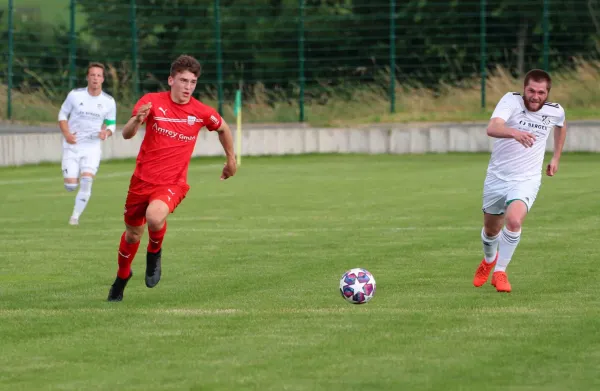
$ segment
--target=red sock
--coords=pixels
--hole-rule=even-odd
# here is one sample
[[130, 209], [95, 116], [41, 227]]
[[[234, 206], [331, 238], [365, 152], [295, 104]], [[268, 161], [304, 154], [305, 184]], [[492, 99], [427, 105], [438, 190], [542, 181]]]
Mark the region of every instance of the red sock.
[[149, 252], [154, 253], [158, 252], [161, 248], [162, 244], [167, 228], [167, 223], [166, 220], [163, 226], [159, 231], [153, 231], [148, 229], [149, 236], [149, 240], [147, 250]]
[[125, 231], [121, 238], [118, 254], [118, 277], [125, 279], [129, 277], [131, 272], [131, 265], [139, 247], [140, 243], [139, 241], [136, 243], [127, 243], [125, 239]]

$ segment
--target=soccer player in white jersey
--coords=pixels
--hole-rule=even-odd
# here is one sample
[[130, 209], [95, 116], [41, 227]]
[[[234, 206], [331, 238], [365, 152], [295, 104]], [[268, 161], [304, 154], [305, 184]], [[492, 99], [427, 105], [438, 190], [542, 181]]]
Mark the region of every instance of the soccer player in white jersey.
[[78, 225], [80, 216], [86, 207], [91, 195], [92, 183], [99, 167], [101, 155], [101, 142], [109, 137], [115, 132], [116, 124], [116, 104], [114, 98], [102, 91], [102, 84], [104, 80], [104, 64], [94, 62], [89, 64], [87, 72], [87, 88], [74, 89], [68, 95], [62, 105], [58, 116], [59, 126], [64, 137], [63, 146], [62, 169], [65, 189], [70, 192], [75, 191], [79, 183], [79, 190], [76, 196], [75, 204], [69, 224]]
[[503, 96], [495, 108], [487, 128], [487, 135], [495, 138], [484, 184], [483, 199], [484, 226], [481, 233], [484, 253], [484, 258], [477, 269], [473, 282], [476, 287], [484, 285], [488, 279], [490, 272], [494, 270], [491, 282], [498, 292], [511, 292], [511, 287], [506, 272], [507, 267], [520, 240], [522, 225], [535, 200], [541, 184], [542, 169], [547, 140], [550, 134], [554, 129], [554, 149], [553, 156], [546, 169], [547, 176], [554, 176], [558, 170], [561, 155], [566, 136], [565, 110], [558, 104], [547, 101], [551, 86], [551, 77], [543, 70], [535, 69], [528, 72], [525, 77], [523, 94], [510, 92]]

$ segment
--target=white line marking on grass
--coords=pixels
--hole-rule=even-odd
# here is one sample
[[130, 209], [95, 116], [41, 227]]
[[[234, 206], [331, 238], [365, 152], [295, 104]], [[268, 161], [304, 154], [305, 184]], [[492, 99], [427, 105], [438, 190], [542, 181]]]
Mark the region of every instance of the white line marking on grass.
[[[338, 232], [388, 232], [411, 231], [467, 231], [480, 230], [481, 226], [465, 227], [382, 227], [326, 227], [304, 228], [260, 228], [256, 227], [240, 228], [220, 228], [207, 226], [206, 228], [182, 227], [174, 227], [170, 226], [167, 232], [178, 232], [183, 233], [187, 232], [246, 233], [250, 234], [273, 233], [278, 233], [290, 235], [297, 233], [315, 233]], [[47, 228], [17, 227], [3, 227], [0, 231], [29, 232], [73, 232], [74, 230], [81, 229], [81, 227], [53, 227]], [[11, 223], [22, 222], [22, 219], [8, 219], [0, 219], [0, 223]], [[122, 218], [117, 219], [107, 219], [97, 220], [94, 222], [104, 222], [117, 221], [122, 222]], [[37, 220], [28, 219], [27, 222], [42, 221], [41, 219]], [[90, 231], [89, 234], [97, 235], [98, 231]], [[95, 221], [87, 220], [86, 223], [91, 223]]]
[[[191, 233], [199, 232], [204, 233], [245, 233], [249, 235], [258, 234], [267, 234], [271, 233], [292, 236], [299, 233], [355, 232], [380, 232], [384, 233], [403, 232], [427, 232], [454, 231], [458, 232], [481, 231], [481, 225], [475, 226], [454, 226], [420, 227], [413, 226], [399, 227], [355, 227], [351, 226], [341, 227], [288, 228], [290, 227], [272, 228], [249, 227], [245, 228], [224, 228], [208, 226], [204, 228], [186, 227], [169, 227], [168, 232]], [[28, 233], [53, 233], [62, 232], [66, 233], [78, 231], [79, 235], [84, 234], [106, 236], [115, 234], [110, 232], [84, 231], [85, 227], [18, 227], [12, 226], [0, 227], [0, 232]], [[82, 224], [88, 224], [91, 229], [94, 223], [107, 222], [122, 222], [123, 218], [107, 218], [105, 219], [88, 219]], [[527, 236], [543, 235], [548, 236], [547, 227], [529, 227]], [[571, 232], [579, 230], [590, 230], [590, 227], [553, 227], [552, 232]], [[14, 218], [0, 218], [0, 223], [11, 224], [22, 223], [24, 219]], [[38, 219], [27, 219], [27, 222], [41, 222], [47, 220], [40, 218]], [[216, 218], [209, 218], [205, 221], [220, 221]], [[181, 218], [179, 221], [188, 221]], [[188, 220], [195, 221], [200, 219]]]
[[[34, 308], [18, 309], [0, 309], [0, 316], [64, 316], [72, 315], [77, 313], [86, 314], [90, 313], [99, 314], [112, 314], [120, 308], [118, 303], [111, 304], [107, 303], [110, 308], [85, 308], [63, 309], [38, 309]], [[230, 315], [240, 313], [244, 313], [244, 311], [236, 309], [213, 309], [191, 308], [166, 308], [162, 309], [138, 309], [128, 310], [129, 313], [134, 313], [144, 315], [169, 315], [192, 316]]]
[[[256, 227], [240, 228], [223, 228], [213, 227], [199, 228], [187, 227], [183, 228], [177, 227], [169, 228], [169, 231], [185, 233], [186, 232], [211, 232], [224, 233], [228, 232], [237, 233], [278, 233], [290, 235], [306, 232], [306, 233], [349, 232], [400, 232], [405, 231], [424, 232], [447, 231], [461, 231], [465, 232], [472, 231], [481, 231], [481, 225], [471, 227], [467, 226], [449, 226], [427, 227], [405, 226], [407, 227], [355, 227], [351, 226], [343, 227], [326, 227], [304, 228], [290, 228], [286, 227], [278, 228], [260, 228]], [[528, 235], [542, 234], [547, 235], [546, 231], [549, 227], [529, 227]], [[552, 231], [569, 232], [579, 229], [572, 227], [553, 227]], [[581, 229], [590, 230], [589, 226]]]
[[227, 315], [231, 314], [244, 313], [242, 310], [236, 309], [211, 309], [189, 308], [177, 308], [169, 309], [165, 308], [165, 309], [139, 310], [136, 312], [147, 314], [162, 314], [175, 315], [188, 316], [211, 315]]
[[[113, 222], [123, 223], [123, 217], [116, 213], [112, 216], [103, 218], [86, 218], [81, 220], [80, 225], [90, 227], [97, 223], [115, 223]], [[207, 216], [205, 217], [193, 217], [189, 218], [181, 217], [178, 218], [172, 217], [167, 218], [169, 222], [174, 221], [232, 221], [234, 217], [221, 217]], [[7, 217], [5, 218], [0, 218], [0, 223], [23, 223], [48, 222], [48, 218], [42, 217], [31, 218], [31, 217], [26, 218], [18, 217]], [[68, 227], [65, 222], [65, 227], [46, 227], [36, 228], [36, 230], [45, 231], [58, 230], [73, 231], [82, 227]], [[13, 227], [0, 227], [0, 230], [12, 230]], [[21, 228], [21, 230], [30, 230], [33, 228]]]
[[[6, 180], [0, 181], [0, 186], [7, 185], [15, 185], [35, 183], [52, 182], [62, 182], [62, 178], [60, 174], [60, 169], [56, 176], [39, 178], [16, 179]], [[100, 171], [98, 174], [98, 180], [101, 180], [105, 178], [110, 178], [127, 177], [133, 175], [133, 168], [132, 170], [117, 172], [112, 172], [104, 174]], [[209, 170], [222, 167], [222, 165], [216, 164], [212, 164], [208, 165], [191, 165], [188, 172], [202, 171]]]
[[[26, 179], [20, 179], [8, 180], [0, 181], [0, 186], [5, 185], [28, 184], [32, 183], [55, 182], [62, 182], [62, 179], [60, 175], [55, 176], [57, 177], [30, 178]], [[126, 172], [119, 172], [109, 173], [102, 175], [100, 172], [98, 176], [102, 178], [112, 178], [130, 176], [132, 173], [132, 171], [128, 171]]]
[[[232, 315], [269, 315], [296, 314], [305, 315], [309, 314], [320, 315], [334, 315], [347, 314], [352, 315], [352, 311], [349, 311], [348, 304], [344, 304], [337, 307], [323, 308], [277, 308], [269, 310], [258, 309], [254, 310], [244, 310], [232, 308], [211, 309], [195, 308], [169, 308], [147, 309], [127, 309], [128, 313], [143, 315], [189, 316], [193, 317]], [[476, 308], [455, 308], [450, 311], [454, 314], [472, 315], [507, 314], [514, 314], [544, 316], [554, 316], [558, 314], [566, 314], [581, 313], [580, 309], [568, 307], [548, 309], [547, 308], [516, 306], [514, 307]], [[107, 308], [42, 309], [31, 308], [21, 309], [0, 309], [0, 316], [7, 317], [32, 316], [71, 316], [75, 314], [107, 314], [111, 316], [123, 307], [118, 303], [107, 303]], [[363, 306], [358, 310], [374, 314], [419, 314], [423, 313], [444, 316], [448, 316], [440, 312], [440, 308], [388, 308]]]
[[252, 227], [239, 229], [237, 228], [215, 228], [211, 227], [201, 228], [196, 228], [190, 227], [182, 228], [174, 227], [169, 230], [179, 232], [223, 232], [246, 233], [250, 234], [257, 233], [283, 233], [281, 234], [308, 233], [347, 232], [386, 232], [409, 231], [464, 231], [481, 230], [480, 226], [468, 227], [416, 227], [412, 226], [406, 227], [355, 227], [350, 226], [346, 227], [325, 227], [303, 228], [262, 228]]

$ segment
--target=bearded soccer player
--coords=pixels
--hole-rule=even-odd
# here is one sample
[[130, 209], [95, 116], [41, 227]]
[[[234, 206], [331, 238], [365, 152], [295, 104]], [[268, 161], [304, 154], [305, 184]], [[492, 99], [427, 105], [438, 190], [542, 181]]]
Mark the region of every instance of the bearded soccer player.
[[68, 224], [72, 225], [79, 225], [79, 219], [85, 208], [91, 196], [92, 183], [99, 167], [101, 156], [101, 142], [110, 137], [115, 130], [116, 124], [116, 104], [114, 98], [102, 91], [102, 86], [104, 79], [104, 64], [94, 62], [89, 64], [87, 74], [88, 88], [73, 89], [68, 95], [62, 105], [58, 116], [59, 126], [64, 137], [63, 144], [62, 169], [65, 189], [70, 192], [76, 191], [79, 183], [79, 190], [76, 196], [74, 208]]
[[118, 269], [117, 276], [109, 292], [108, 301], [122, 301], [125, 287], [132, 276], [131, 265], [137, 252], [146, 222], [148, 226], [149, 241], [147, 248], [145, 283], [149, 289], [157, 285], [161, 277], [161, 266], [162, 244], [167, 228], [167, 216], [172, 213], [186, 195], [189, 189], [187, 182], [187, 172], [198, 134], [204, 126], [210, 131], [217, 131], [227, 159], [221, 175], [222, 181], [236, 174], [236, 164], [231, 129], [215, 110], [192, 97], [201, 69], [199, 62], [191, 56], [182, 55], [172, 63], [168, 83], [171, 91], [145, 94], [136, 104], [131, 117], [122, 132], [124, 138], [129, 139], [134, 137], [142, 123], [146, 122], [146, 129], [136, 162], [135, 170], [132, 176], [125, 204], [124, 220], [126, 229], [121, 237], [118, 254]]
[[544, 70], [534, 69], [527, 73], [524, 80], [524, 94], [510, 92], [503, 96], [493, 112], [486, 134], [497, 139], [494, 143], [483, 190], [483, 202], [484, 224], [481, 234], [483, 244], [484, 258], [477, 269], [473, 282], [476, 287], [484, 285], [493, 269], [491, 282], [498, 292], [511, 292], [511, 286], [506, 273], [506, 269], [513, 256], [521, 237], [522, 225], [536, 198], [541, 184], [542, 169], [547, 139], [554, 129], [554, 149], [553, 156], [546, 168], [546, 174], [551, 177], [557, 173], [560, 159], [566, 136], [567, 125], [565, 119], [565, 111], [559, 104], [547, 101], [551, 87], [551, 78]]

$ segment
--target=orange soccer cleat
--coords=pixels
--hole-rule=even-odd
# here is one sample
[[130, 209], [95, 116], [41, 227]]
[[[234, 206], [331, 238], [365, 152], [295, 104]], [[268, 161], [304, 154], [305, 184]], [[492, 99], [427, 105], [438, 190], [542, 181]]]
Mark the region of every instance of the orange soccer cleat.
[[511, 292], [511, 286], [506, 273], [502, 271], [497, 271], [499, 272], [494, 272], [492, 278], [492, 285], [497, 288], [495, 289], [499, 292]]
[[498, 254], [497, 252], [496, 257], [492, 263], [487, 263], [484, 258], [481, 262], [476, 271], [473, 281], [474, 287], [480, 287], [486, 283], [488, 279], [490, 273], [495, 266], [498, 258]]

